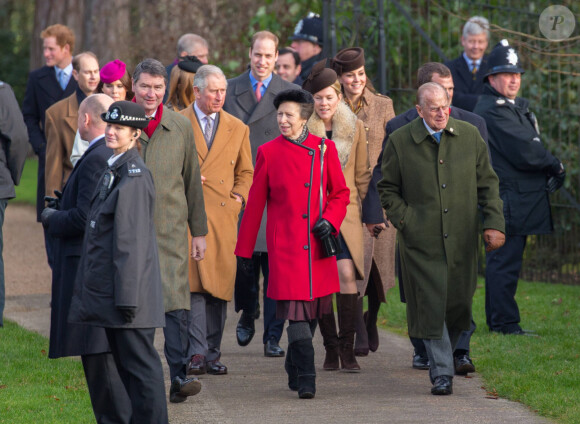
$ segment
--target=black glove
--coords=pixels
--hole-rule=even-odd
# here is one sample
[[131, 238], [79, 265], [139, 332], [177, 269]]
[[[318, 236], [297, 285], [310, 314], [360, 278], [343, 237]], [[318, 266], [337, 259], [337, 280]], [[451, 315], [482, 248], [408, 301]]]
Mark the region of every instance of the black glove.
[[546, 190], [551, 193], [556, 191], [563, 186], [565, 180], [566, 174], [563, 164], [559, 162], [559, 165], [554, 167], [553, 172], [549, 177], [546, 184]]
[[373, 228], [373, 236], [374, 238], [378, 238], [383, 229], [380, 225], [375, 225]]
[[335, 230], [331, 223], [327, 220], [323, 218], [322, 218], [317, 221], [317, 222], [313, 228], [312, 231], [318, 239], [322, 239], [327, 237], [334, 232], [335, 232]]
[[46, 207], [58, 210], [60, 207], [60, 201], [58, 198], [49, 196], [45, 196], [44, 199], [46, 203]]
[[126, 323], [132, 323], [136, 315], [136, 308], [134, 307], [117, 307], [118, 312], [119, 311]]
[[57, 212], [57, 210], [53, 208], [47, 207], [42, 211], [41, 216], [41, 220], [42, 224], [45, 229], [49, 227], [49, 224], [50, 216], [56, 212]]
[[246, 258], [238, 256], [237, 255], [237, 260], [238, 266], [242, 271], [245, 274], [249, 275], [253, 275], [254, 269], [253, 264], [253, 260], [250, 258]]

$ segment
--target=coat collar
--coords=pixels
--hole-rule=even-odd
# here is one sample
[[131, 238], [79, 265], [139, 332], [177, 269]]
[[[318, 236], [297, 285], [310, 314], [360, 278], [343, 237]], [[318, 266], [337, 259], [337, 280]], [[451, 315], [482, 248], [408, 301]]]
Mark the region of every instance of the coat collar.
[[[332, 139], [337, 149], [342, 168], [344, 168], [349, 159], [356, 132], [357, 117], [343, 101], [340, 101], [336, 111], [332, 119]], [[324, 123], [316, 113], [313, 113], [307, 124], [310, 132], [319, 137], [326, 138], [326, 132]]]
[[251, 125], [252, 123], [261, 119], [265, 116], [271, 114], [273, 109], [273, 101], [275, 97], [284, 87], [281, 78], [275, 74], [272, 75], [272, 79], [262, 97], [261, 101], [257, 102], [251, 83], [248, 70], [237, 78], [238, 83], [234, 85], [233, 90], [236, 101], [243, 110], [250, 115], [247, 125]]
[[202, 168], [215, 159], [219, 158], [221, 152], [229, 142], [233, 134], [233, 129], [235, 122], [233, 116], [220, 109], [218, 125], [216, 130], [211, 148], [208, 150], [202, 130], [196, 116], [192, 105], [180, 112], [180, 113], [190, 120], [193, 128], [195, 142], [200, 164]]
[[[423, 122], [423, 119], [419, 116], [409, 124], [410, 126], [410, 130], [413, 141], [417, 144], [419, 144], [426, 140], [430, 140], [432, 139], [428, 131]], [[461, 132], [457, 127], [455, 119], [450, 116], [447, 125], [443, 131], [444, 136], [460, 136]]]

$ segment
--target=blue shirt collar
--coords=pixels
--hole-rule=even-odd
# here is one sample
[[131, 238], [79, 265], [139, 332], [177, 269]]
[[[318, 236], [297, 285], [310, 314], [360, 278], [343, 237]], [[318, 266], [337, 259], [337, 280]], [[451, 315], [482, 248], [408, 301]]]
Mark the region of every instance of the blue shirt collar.
[[[467, 56], [465, 52], [463, 52], [462, 55], [467, 64], [470, 71], [472, 71], [473, 67], [472, 63], [474, 62], [474, 61]], [[477, 67], [479, 70], [482, 60], [482, 58], [475, 60], [475, 61]]]
[[[252, 86], [254, 92], [258, 81], [257, 80], [253, 75], [251, 70], [250, 69], [249, 76]], [[267, 88], [273, 77], [273, 76], [272, 72], [266, 79], [262, 81], [264, 89], [268, 89]]]

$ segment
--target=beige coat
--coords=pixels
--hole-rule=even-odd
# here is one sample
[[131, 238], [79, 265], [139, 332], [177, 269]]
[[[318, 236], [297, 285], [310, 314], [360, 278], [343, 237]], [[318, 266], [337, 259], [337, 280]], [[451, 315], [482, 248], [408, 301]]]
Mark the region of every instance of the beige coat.
[[[347, 208], [347, 212], [340, 229], [342, 235], [353, 259], [358, 279], [364, 279], [363, 227], [361, 209], [361, 203], [366, 195], [371, 176], [364, 125], [356, 116], [345, 103], [341, 101], [333, 117], [332, 124], [332, 139], [336, 146], [347, 186], [350, 190], [350, 202]], [[315, 112], [308, 122], [308, 128], [311, 133], [320, 137], [326, 137], [325, 125]]]
[[164, 297], [165, 312], [182, 309], [190, 310], [190, 294], [188, 280], [188, 260], [189, 256], [188, 229], [194, 236], [203, 236], [208, 233], [198, 158], [191, 123], [184, 117], [164, 107], [162, 119], [150, 139], [143, 130], [140, 137], [143, 150], [142, 154], [146, 164], [153, 176], [156, 194], [155, 205], [155, 224]]
[[54, 104], [46, 110], [45, 133], [47, 142], [46, 149], [45, 176], [45, 192], [47, 196], [54, 196], [54, 190], [62, 190], [73, 168], [70, 158], [78, 125], [78, 112], [79, 106], [76, 92], [70, 96]]
[[[361, 297], [365, 294], [371, 271], [379, 299], [386, 303], [386, 292], [395, 285], [395, 256], [396, 230], [394, 226], [390, 224], [387, 230], [382, 232], [378, 239], [371, 237], [367, 230], [364, 234], [365, 280], [357, 280], [357, 286]], [[382, 144], [385, 136], [385, 130], [387, 122], [395, 117], [392, 101], [389, 97], [373, 93], [365, 88], [363, 95], [363, 105], [357, 116], [364, 122], [367, 137], [369, 157], [371, 167], [375, 166], [382, 148]]]
[[191, 292], [209, 293], [213, 296], [228, 301], [233, 297], [236, 270], [236, 259], [234, 251], [237, 240], [238, 217], [242, 204], [236, 201], [234, 193], [247, 200], [253, 177], [253, 170], [248, 127], [240, 120], [222, 110], [219, 114], [219, 121], [212, 145], [209, 152], [193, 107], [188, 107], [180, 113], [190, 120], [193, 129], [201, 172], [206, 179], [203, 184], [204, 201], [208, 220], [208, 233], [206, 237], [207, 248], [204, 259], [198, 262], [189, 258], [189, 284]]

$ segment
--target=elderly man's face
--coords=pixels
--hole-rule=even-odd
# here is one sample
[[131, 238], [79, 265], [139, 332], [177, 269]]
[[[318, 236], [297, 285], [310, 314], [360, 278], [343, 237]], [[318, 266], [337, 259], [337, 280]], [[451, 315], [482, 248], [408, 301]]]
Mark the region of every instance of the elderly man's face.
[[446, 127], [449, 117], [449, 104], [447, 96], [443, 90], [425, 90], [423, 95], [422, 104], [415, 106], [419, 114], [425, 121], [430, 128], [435, 131], [440, 131]]
[[198, 87], [194, 87], [194, 93], [196, 98], [195, 102], [202, 112], [208, 115], [219, 112], [222, 108], [225, 100], [227, 83], [225, 79], [218, 75], [208, 75], [206, 80], [207, 86], [201, 91]]
[[137, 81], [133, 81], [132, 89], [135, 94], [135, 99], [136, 103], [144, 107], [147, 116], [152, 115], [157, 109], [162, 102], [166, 86], [164, 77], [159, 75], [152, 75], [148, 73], [142, 73]]

